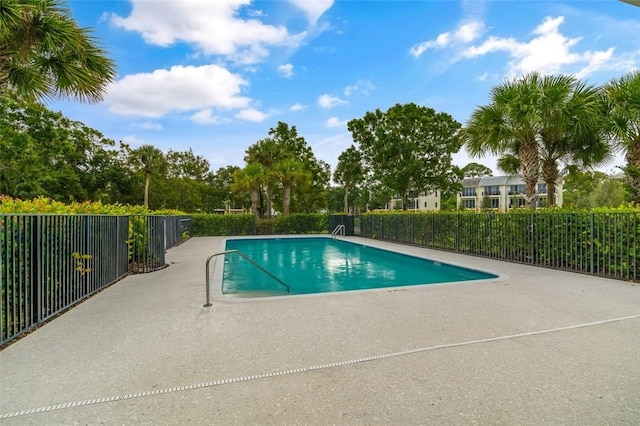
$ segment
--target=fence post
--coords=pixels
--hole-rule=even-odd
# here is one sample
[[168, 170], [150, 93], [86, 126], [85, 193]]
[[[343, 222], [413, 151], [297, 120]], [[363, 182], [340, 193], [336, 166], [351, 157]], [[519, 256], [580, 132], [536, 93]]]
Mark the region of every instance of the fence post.
[[41, 237], [41, 223], [42, 217], [39, 215], [32, 218], [30, 222], [31, 245], [30, 250], [31, 276], [31, 288], [32, 292], [31, 297], [31, 325], [40, 323], [42, 319], [42, 308], [41, 304], [42, 296], [42, 278], [41, 269], [42, 257], [41, 248], [42, 244]]
[[633, 213], [633, 235], [634, 247], [635, 247], [633, 255], [633, 281], [638, 283], [638, 277], [637, 273], [638, 269], [638, 264], [637, 264], [639, 256], [638, 249], [639, 244], [638, 237], [638, 226], [637, 221], [638, 213]]
[[531, 213], [530, 228], [531, 252], [530, 254], [531, 260], [531, 264], [535, 264], [535, 233], [534, 229], [535, 223], [535, 213], [533, 212]]
[[493, 255], [493, 251], [492, 230], [492, 212], [487, 213], [487, 220], [488, 240], [488, 249], [489, 247], [488, 253], [490, 258], [494, 257]]
[[411, 238], [411, 244], [414, 245], [416, 244], [415, 233], [415, 215], [412, 215]]
[[456, 228], [455, 247], [455, 251], [458, 252], [459, 252], [460, 242], [460, 221], [459, 214], [456, 214]]
[[594, 275], [594, 213], [590, 213], [590, 242], [589, 246], [590, 250], [590, 273]]

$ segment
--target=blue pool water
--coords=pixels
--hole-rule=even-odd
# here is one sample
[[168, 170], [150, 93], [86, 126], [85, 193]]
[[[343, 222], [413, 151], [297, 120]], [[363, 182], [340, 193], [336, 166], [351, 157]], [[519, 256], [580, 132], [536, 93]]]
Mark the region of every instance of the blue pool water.
[[[290, 286], [290, 294], [305, 294], [428, 284], [496, 278], [496, 275], [402, 254], [350, 242], [328, 238], [272, 238], [270, 239], [229, 239], [226, 243], [226, 250], [239, 250], [285, 283]], [[287, 294], [286, 288], [237, 254], [225, 254], [222, 293], [249, 296]]]

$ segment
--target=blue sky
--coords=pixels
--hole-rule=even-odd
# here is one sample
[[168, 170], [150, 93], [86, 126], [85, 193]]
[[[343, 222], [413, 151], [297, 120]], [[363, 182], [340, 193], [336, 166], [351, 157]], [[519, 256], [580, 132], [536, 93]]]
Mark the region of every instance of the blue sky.
[[[234, 0], [72, 0], [69, 4], [80, 25], [91, 27], [118, 65], [118, 78], [111, 86], [103, 103], [91, 105], [62, 101], [50, 103], [50, 107], [103, 132], [105, 136], [135, 146], [150, 143], [165, 151], [192, 149], [211, 163], [212, 171], [227, 165], [242, 166], [245, 149], [265, 136], [280, 120], [295, 126], [319, 158], [334, 166], [340, 153], [353, 142], [345, 123], [377, 108], [385, 110], [395, 104], [412, 102], [448, 113], [464, 125], [475, 107], [488, 103], [491, 88], [504, 80], [532, 71], [573, 74], [596, 85], [640, 67], [640, 8], [616, 0], [570, 1], [494, 1], [288, 0], [266, 1]], [[470, 159], [463, 150], [453, 158], [460, 167], [475, 160], [496, 170], [494, 158]], [[623, 163], [620, 157], [605, 169], [609, 170]]]

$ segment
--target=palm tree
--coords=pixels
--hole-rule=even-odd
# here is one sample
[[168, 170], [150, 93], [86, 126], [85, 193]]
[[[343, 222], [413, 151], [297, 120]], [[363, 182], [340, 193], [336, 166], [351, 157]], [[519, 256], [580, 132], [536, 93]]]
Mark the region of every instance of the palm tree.
[[541, 81], [541, 88], [543, 95], [541, 99], [541, 125], [540, 144], [541, 178], [546, 182], [548, 206], [553, 207], [555, 196], [555, 184], [560, 176], [559, 164], [574, 165], [584, 168], [605, 164], [611, 157], [611, 149], [603, 129], [603, 119], [605, 112], [605, 106], [602, 100], [601, 90], [595, 86], [586, 84], [571, 76], [545, 76]]
[[101, 100], [109, 84], [115, 77], [115, 65], [99, 45], [88, 29], [79, 27], [72, 18], [69, 10], [61, 0], [1, 0], [0, 5], [0, 95], [6, 93], [8, 89], [14, 90], [20, 95], [36, 98], [59, 97], [70, 97], [80, 101], [96, 102]]
[[250, 192], [251, 206], [251, 211], [255, 216], [259, 216], [258, 203], [259, 203], [260, 191], [266, 180], [266, 172], [264, 167], [260, 164], [254, 163], [256, 164], [249, 164], [243, 169], [236, 171], [233, 175], [231, 186], [232, 191], [238, 193], [243, 193]]
[[626, 165], [624, 169], [627, 179], [627, 183], [631, 192], [632, 200], [635, 205], [640, 205], [640, 70], [625, 75], [608, 83], [604, 88], [609, 107], [608, 122], [607, 128], [618, 145], [626, 155]]
[[307, 179], [311, 178], [310, 173], [307, 172], [303, 163], [298, 161], [285, 159], [275, 164], [272, 173], [276, 180], [282, 185], [283, 193], [283, 214], [290, 214], [291, 196], [292, 187], [296, 184]]
[[350, 189], [364, 180], [365, 176], [365, 170], [362, 164], [362, 153], [354, 146], [352, 145], [340, 154], [334, 175], [334, 181], [343, 185], [344, 187], [344, 213], [349, 214], [348, 203], [348, 197]]
[[152, 145], [143, 145], [130, 152], [130, 158], [135, 168], [144, 172], [145, 185], [144, 186], [144, 206], [148, 208], [149, 206], [149, 190], [151, 174], [163, 171], [166, 167], [166, 163], [164, 155], [160, 150]]
[[588, 86], [572, 76], [542, 76], [532, 73], [518, 79], [506, 82], [492, 90], [492, 104], [475, 110], [466, 129], [468, 151], [475, 156], [481, 156], [488, 152], [502, 156], [497, 163], [500, 169], [509, 173], [519, 172], [526, 185], [525, 201], [530, 208], [534, 208], [537, 195], [537, 183], [541, 176], [547, 185], [549, 206], [553, 205], [555, 193], [555, 183], [560, 176], [559, 163], [576, 163], [587, 166], [601, 163], [609, 157], [609, 147], [601, 130], [600, 118], [604, 109], [598, 89], [593, 86]]
[[540, 168], [537, 137], [540, 131], [539, 126], [540, 121], [538, 115], [539, 93], [538, 88], [540, 76], [534, 72], [520, 79], [505, 82], [501, 85], [493, 88], [491, 92], [492, 103], [478, 108], [473, 113], [465, 131], [467, 150], [473, 156], [480, 157], [488, 153], [500, 155], [506, 152], [516, 154], [519, 160], [519, 167], [522, 178], [526, 185], [525, 201], [529, 207], [533, 208], [536, 194], [536, 186], [540, 173]]

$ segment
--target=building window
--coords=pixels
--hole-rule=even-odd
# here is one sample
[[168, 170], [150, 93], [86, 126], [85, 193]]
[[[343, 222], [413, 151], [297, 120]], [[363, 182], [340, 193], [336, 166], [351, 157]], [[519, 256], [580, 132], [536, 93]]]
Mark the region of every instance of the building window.
[[500, 195], [500, 187], [498, 186], [485, 186], [484, 189], [484, 195], [489, 196], [496, 195]]
[[548, 192], [547, 189], [547, 184], [545, 183], [539, 183], [538, 186], [538, 193], [542, 194], [546, 194]]
[[463, 200], [463, 205], [465, 209], [475, 209], [475, 200], [471, 199], [465, 199], [467, 200]]
[[510, 198], [509, 203], [509, 208], [519, 208], [523, 206], [524, 206], [525, 203], [523, 198], [517, 197], [519, 198]]
[[498, 208], [500, 207], [499, 202], [500, 200], [496, 198], [492, 198], [494, 199], [490, 199], [491, 203], [491, 208]]
[[461, 195], [462, 196], [464, 197], [469, 196], [476, 196], [476, 188], [474, 187], [469, 187], [467, 188], [463, 188]]
[[526, 194], [526, 185], [510, 185], [509, 191], [509, 195], [524, 194]]
[[438, 204], [439, 203], [435, 202], [435, 208], [438, 208]]
[[427, 201], [424, 202], [424, 207], [427, 208], [428, 206], [427, 205]]

